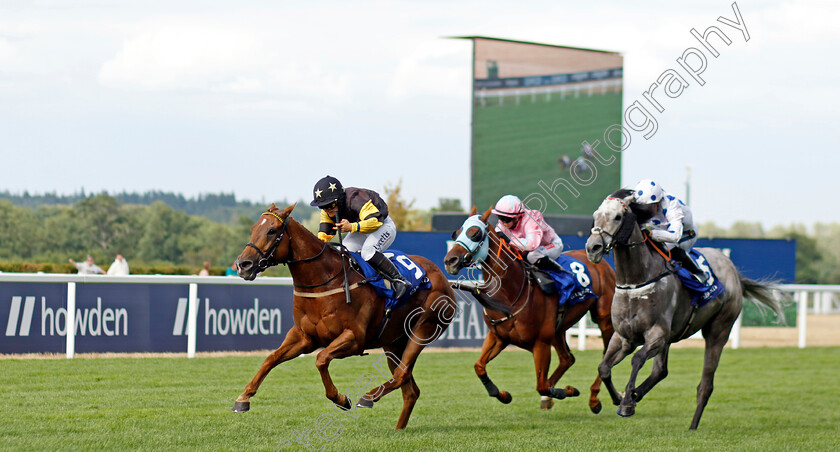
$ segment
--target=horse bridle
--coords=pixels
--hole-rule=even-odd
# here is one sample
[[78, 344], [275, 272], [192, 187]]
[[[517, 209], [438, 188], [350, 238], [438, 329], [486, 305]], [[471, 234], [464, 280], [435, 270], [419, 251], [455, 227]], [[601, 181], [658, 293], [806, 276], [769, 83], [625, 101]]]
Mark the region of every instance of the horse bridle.
[[[528, 295], [525, 300], [525, 303], [516, 311], [500, 319], [494, 319], [489, 316], [485, 307], [484, 314], [488, 321], [495, 330], [496, 325], [511, 319], [521, 313], [529, 303], [531, 299], [530, 295], [533, 289], [532, 281], [529, 277], [529, 269], [525, 267], [527, 260], [519, 258], [523, 272], [523, 280], [520, 286], [520, 290], [517, 296], [510, 305], [511, 308], [515, 307], [525, 291], [525, 287], [528, 286]], [[499, 246], [507, 246], [503, 240]]]
[[248, 242], [246, 246], [249, 246], [256, 250], [260, 257], [257, 266], [260, 272], [264, 271], [268, 268], [275, 265], [289, 263], [274, 259], [273, 256], [279, 245], [286, 231], [288, 225], [288, 221], [284, 221], [280, 216], [275, 213], [270, 211], [266, 211], [261, 215], [271, 215], [277, 218], [281, 223], [281, 228], [273, 243], [266, 252], [264, 252], [252, 242]]
[[[609, 245], [604, 245], [605, 254], [610, 252], [616, 246], [634, 247], [646, 243], [648, 237], [643, 235], [643, 240], [635, 242], [629, 242], [629, 239], [634, 229], [637, 220], [636, 216], [622, 199], [610, 196], [606, 199], [618, 200], [624, 208], [622, 222], [615, 234], [611, 234], [599, 227], [592, 227], [592, 234], [599, 234], [603, 243], [607, 243], [604, 239], [604, 235], [608, 236], [611, 240]], [[617, 285], [616, 288], [623, 290], [631, 290], [646, 286], [656, 282], [673, 273], [670, 269], [647, 281], [641, 284], [623, 285]], [[667, 257], [651, 242], [650, 246], [654, 248], [668, 263]]]
[[[606, 199], [611, 200], [616, 200], [624, 207], [622, 221], [617, 231], [613, 234], [606, 231], [599, 227], [594, 226], [591, 231], [591, 234], [598, 234], [604, 244], [604, 253], [607, 254], [617, 245], [622, 246], [633, 247], [644, 243], [644, 240], [630, 243], [629, 240], [636, 225], [637, 216], [633, 212], [622, 199], [610, 196]], [[610, 238], [609, 245], [604, 238], [605, 235]]]
[[[319, 258], [328, 249], [328, 245], [325, 241], [322, 248], [316, 255], [306, 258], [291, 260], [283, 260], [275, 259], [273, 255], [277, 249], [286, 231], [289, 221], [285, 221], [275, 213], [270, 211], [266, 211], [261, 215], [271, 215], [280, 220], [282, 227], [274, 241], [267, 251], [263, 252], [254, 243], [250, 242], [246, 245], [253, 248], [261, 257], [257, 264], [259, 272], [265, 271], [269, 267], [281, 264], [287, 265], [296, 263], [313, 261]], [[297, 287], [306, 288], [315, 288], [324, 286], [334, 280], [342, 272], [340, 271], [334, 275], [323, 283], [312, 285], [307, 285], [293, 284]]]

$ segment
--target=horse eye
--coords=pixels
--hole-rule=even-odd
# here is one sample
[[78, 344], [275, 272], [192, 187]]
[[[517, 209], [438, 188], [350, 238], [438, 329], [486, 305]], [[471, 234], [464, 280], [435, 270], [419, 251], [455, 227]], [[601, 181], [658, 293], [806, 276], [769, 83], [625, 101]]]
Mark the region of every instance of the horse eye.
[[270, 228], [267, 234], [270, 235], [275, 235], [277, 231], [276, 230], [275, 228], [271, 228], [271, 230]]
[[460, 229], [453, 231], [451, 236], [452, 240], [456, 240], [459, 235]]
[[621, 214], [617, 214], [619, 215], [616, 215], [615, 220], [616, 221], [620, 221], [622, 217]]

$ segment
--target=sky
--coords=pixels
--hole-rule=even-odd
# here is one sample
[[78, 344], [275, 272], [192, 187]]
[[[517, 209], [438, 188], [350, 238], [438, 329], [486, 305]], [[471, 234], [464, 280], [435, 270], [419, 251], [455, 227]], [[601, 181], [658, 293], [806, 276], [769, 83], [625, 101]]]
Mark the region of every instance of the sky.
[[838, 190], [840, 103], [840, 3], [834, 1], [736, 1], [750, 39], [717, 18], [736, 18], [731, 1], [475, 1], [224, 1], [0, 0], [0, 191], [43, 193], [172, 191], [191, 197], [204, 193], [234, 192], [239, 199], [263, 202], [311, 199], [313, 183], [328, 173], [348, 185], [380, 190], [401, 182], [403, 195], [421, 209], [436, 206], [439, 198], [458, 198], [469, 206], [471, 42], [446, 37], [475, 35], [622, 52], [624, 59], [624, 107], [632, 105], [665, 70], [680, 68], [676, 60], [690, 47], [701, 47], [689, 30], [718, 26], [733, 42], [718, 45], [719, 57], [708, 59], [703, 85], [693, 82], [680, 97], [663, 104], [665, 112], [655, 114], [658, 130], [647, 139], [633, 131], [630, 146], [623, 152], [622, 185], [632, 187], [639, 179], [654, 178], [667, 190], [685, 199], [687, 170], [690, 166], [690, 203], [696, 222], [727, 226], [736, 221], [762, 222], [765, 226], [840, 222], [840, 208], [830, 199]]

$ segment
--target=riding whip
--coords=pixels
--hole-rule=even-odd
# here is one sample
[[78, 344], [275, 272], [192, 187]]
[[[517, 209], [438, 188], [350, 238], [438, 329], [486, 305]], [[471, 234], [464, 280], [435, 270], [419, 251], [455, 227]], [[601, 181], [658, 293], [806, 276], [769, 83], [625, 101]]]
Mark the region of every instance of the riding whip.
[[[351, 303], [350, 295], [350, 291], [348, 285], [347, 269], [345, 265], [344, 256], [344, 249], [343, 242], [342, 231], [340, 226], [337, 227], [340, 247], [340, 252], [342, 268], [344, 273], [344, 284], [343, 284], [346, 297], [346, 303], [349, 304]], [[340, 221], [339, 214], [336, 210], [336, 222], [339, 223]]]

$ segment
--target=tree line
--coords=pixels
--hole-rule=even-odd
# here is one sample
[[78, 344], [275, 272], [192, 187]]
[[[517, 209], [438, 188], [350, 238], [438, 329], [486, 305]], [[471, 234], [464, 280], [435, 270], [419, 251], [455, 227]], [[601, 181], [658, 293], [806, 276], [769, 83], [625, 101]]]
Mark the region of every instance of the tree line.
[[[66, 264], [69, 257], [81, 261], [89, 254], [103, 267], [111, 262], [117, 253], [124, 254], [132, 266], [178, 266], [197, 269], [206, 261], [219, 269], [229, 266], [248, 241], [251, 227], [266, 206], [236, 200], [233, 194], [203, 195], [196, 199], [185, 199], [182, 195], [160, 192], [110, 195], [106, 193], [86, 196], [79, 194], [68, 196], [48, 195], [11, 195], [7, 192], [0, 192], [0, 262], [16, 262]], [[760, 223], [737, 222], [727, 229], [710, 222], [698, 226], [699, 236], [707, 237], [795, 239], [797, 243], [796, 282], [807, 284], [840, 284], [840, 223], [817, 224], [809, 228], [801, 224], [778, 226], [765, 231]], [[463, 211], [460, 200], [441, 198], [437, 207], [428, 210], [413, 208], [414, 200], [408, 201], [401, 194], [401, 182], [384, 187], [382, 194], [389, 206], [390, 214], [400, 230], [429, 231], [431, 214], [438, 211]], [[300, 200], [295, 210], [295, 217], [311, 230], [317, 231], [320, 212]], [[223, 207], [230, 208], [232, 217], [222, 220], [209, 218], [208, 212]], [[277, 206], [289, 205], [286, 201], [280, 201]]]
[[[236, 200], [234, 195], [203, 195], [196, 199], [185, 199], [182, 195], [160, 192], [111, 195], [105, 192], [93, 195], [76, 194], [67, 196], [53, 194], [39, 195], [13, 195], [0, 191], [0, 264], [29, 263], [48, 264], [43, 271], [72, 271], [67, 258], [82, 262], [88, 254], [105, 269], [118, 253], [124, 255], [132, 268], [151, 267], [157, 272], [171, 273], [173, 267], [180, 273], [194, 273], [206, 262], [211, 262], [217, 273], [228, 267], [243, 249], [250, 236], [250, 228], [267, 206]], [[403, 200], [400, 194], [400, 184], [386, 188], [383, 194], [395, 208], [394, 215], [399, 227], [404, 230], [417, 229], [428, 230], [428, 212], [422, 213]], [[311, 231], [317, 231], [320, 212], [305, 201], [298, 201], [293, 214]], [[42, 268], [30, 265], [0, 265], [0, 271], [36, 271]], [[225, 208], [233, 217], [222, 220], [212, 217]], [[268, 274], [288, 274], [282, 269], [276, 269]], [[277, 203], [281, 207], [291, 204], [284, 200]]]
[[[176, 210], [182, 211], [189, 215], [201, 216], [217, 222], [232, 225], [237, 224], [239, 217], [252, 215], [255, 210], [266, 207], [265, 203], [258, 204], [250, 201], [237, 200], [234, 193], [213, 193], [201, 194], [194, 198], [187, 198], [181, 194], [154, 190], [142, 193], [126, 192], [108, 194], [121, 204], [142, 205], [150, 205], [156, 202], [162, 202]], [[42, 194], [31, 194], [27, 191], [17, 194], [6, 191], [0, 192], [0, 200], [4, 199], [10, 201], [17, 206], [35, 209], [39, 207], [60, 205], [71, 206], [96, 194], [87, 195], [82, 187], [80, 192], [66, 195], [49, 192]]]
[[69, 257], [81, 262], [89, 254], [102, 266], [111, 262], [117, 253], [123, 254], [131, 264], [192, 266], [199, 267], [206, 260], [217, 266], [229, 266], [247, 240], [251, 219], [245, 216], [237, 225], [218, 223], [203, 217], [193, 216], [157, 201], [149, 205], [123, 204], [105, 193], [82, 199], [71, 206], [61, 205], [43, 205], [33, 209], [13, 205], [9, 200], [0, 200], [0, 261], [16, 261], [54, 263], [66, 263]]

